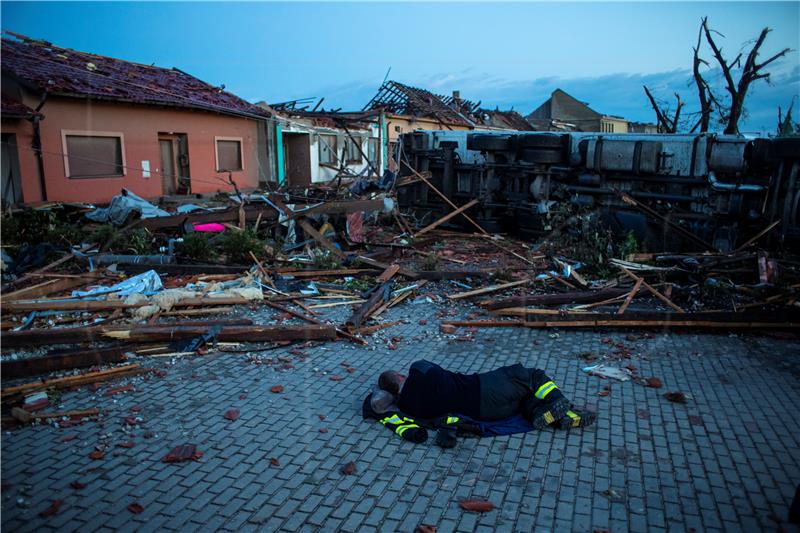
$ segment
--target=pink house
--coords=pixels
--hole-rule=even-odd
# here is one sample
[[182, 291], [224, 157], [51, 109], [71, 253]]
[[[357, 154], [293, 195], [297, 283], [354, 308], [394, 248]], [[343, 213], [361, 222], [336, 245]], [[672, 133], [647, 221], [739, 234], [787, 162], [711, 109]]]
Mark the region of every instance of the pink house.
[[150, 66], [58, 47], [46, 42], [17, 37], [2, 39], [2, 195], [5, 203], [56, 201], [107, 202], [124, 187], [145, 198], [188, 193], [210, 193], [234, 190], [228, 182], [229, 175], [241, 190], [251, 190], [272, 177], [268, 146], [270, 112], [179, 70]]

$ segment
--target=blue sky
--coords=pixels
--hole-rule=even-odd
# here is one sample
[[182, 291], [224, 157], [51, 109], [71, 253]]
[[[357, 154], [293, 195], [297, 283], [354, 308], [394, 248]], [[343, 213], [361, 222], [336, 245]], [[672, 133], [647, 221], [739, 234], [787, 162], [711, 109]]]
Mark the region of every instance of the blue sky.
[[[3, 28], [50, 41], [61, 46], [166, 67], [176, 66], [212, 84], [225, 84], [227, 89], [249, 100], [275, 102], [307, 97], [327, 97], [323, 105], [359, 110], [376, 91], [390, 66], [389, 78], [444, 94], [458, 89], [465, 98], [482, 101], [485, 107], [513, 108], [526, 115], [544, 101], [554, 89], [561, 88], [601, 112], [641, 121], [655, 120], [641, 86], [646, 83], [661, 99], [674, 100], [673, 93], [679, 90], [691, 110], [697, 99], [690, 85], [692, 52], [701, 16], [708, 15], [711, 27], [725, 35], [718, 39], [728, 57], [735, 55], [766, 26], [773, 29], [761, 51], [764, 59], [786, 46], [794, 51], [769, 69], [773, 74], [770, 84], [759, 82], [753, 86], [744, 131], [774, 130], [778, 104], [786, 108], [800, 93], [800, 2], [647, 2], [625, 3], [598, 2], [526, 3], [274, 3], [4, 2], [0, 6]], [[714, 61], [709, 50], [704, 51], [705, 58]], [[794, 104], [800, 116], [799, 100]]]

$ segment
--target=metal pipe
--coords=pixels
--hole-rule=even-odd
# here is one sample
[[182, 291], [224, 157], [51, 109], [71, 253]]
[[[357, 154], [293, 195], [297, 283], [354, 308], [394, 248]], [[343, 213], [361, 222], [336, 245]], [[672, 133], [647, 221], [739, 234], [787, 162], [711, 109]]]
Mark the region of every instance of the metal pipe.
[[708, 180], [711, 187], [716, 191], [737, 192], [761, 192], [765, 190], [765, 186], [753, 184], [736, 184], [719, 181], [716, 177], [713, 171], [710, 170], [708, 174]]

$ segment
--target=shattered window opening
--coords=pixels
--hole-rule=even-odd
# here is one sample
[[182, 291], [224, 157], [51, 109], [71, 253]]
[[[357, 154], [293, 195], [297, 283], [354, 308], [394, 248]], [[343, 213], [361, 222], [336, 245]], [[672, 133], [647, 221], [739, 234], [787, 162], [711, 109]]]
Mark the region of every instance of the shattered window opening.
[[347, 163], [361, 163], [362, 161], [361, 153], [357, 143], [362, 142], [361, 138], [357, 137], [352, 138], [354, 139], [346, 139], [347, 159]]
[[367, 156], [370, 162], [375, 166], [379, 166], [379, 138], [369, 138], [367, 145]]
[[242, 140], [239, 138], [230, 138], [216, 137], [216, 144], [217, 171], [221, 172], [230, 171], [239, 171], [243, 170], [242, 155]]
[[335, 135], [329, 135], [319, 134], [319, 157], [320, 163], [336, 164], [338, 160], [337, 155], [337, 151], [338, 147], [337, 138]]
[[121, 177], [125, 175], [125, 165], [122, 133], [86, 132], [62, 131], [64, 155], [65, 172], [68, 178]]

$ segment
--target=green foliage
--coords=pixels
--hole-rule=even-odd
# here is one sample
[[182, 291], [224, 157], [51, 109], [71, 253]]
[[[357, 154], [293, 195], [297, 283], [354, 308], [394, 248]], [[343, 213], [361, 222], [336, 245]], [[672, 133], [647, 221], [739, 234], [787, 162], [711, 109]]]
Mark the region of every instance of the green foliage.
[[183, 238], [183, 242], [176, 244], [176, 251], [179, 256], [199, 262], [207, 262], [211, 261], [216, 257], [216, 253], [207, 235], [202, 232], [195, 232], [189, 234]]
[[625, 238], [622, 242], [619, 247], [619, 255], [622, 260], [626, 259], [629, 255], [637, 253], [640, 249], [638, 241], [637, 242], [633, 229], [627, 233]]
[[105, 224], [96, 229], [88, 238], [89, 242], [102, 246], [110, 247], [113, 243], [119, 239], [121, 235], [118, 229], [114, 226], [110, 224]]
[[315, 268], [321, 270], [331, 270], [340, 268], [341, 262], [337, 257], [332, 254], [328, 252], [321, 252], [323, 253], [314, 254], [312, 257]]
[[116, 249], [130, 252], [137, 255], [145, 255], [155, 251], [151, 234], [143, 228], [141, 228], [129, 232], [119, 238], [115, 246]]
[[252, 264], [252, 259], [249, 254], [251, 251], [257, 258], [261, 259], [265, 257], [264, 243], [259, 239], [253, 230], [248, 228], [242, 231], [231, 230], [226, 232], [221, 244], [222, 251], [226, 255], [228, 262], [236, 264]]
[[0, 227], [3, 245], [6, 246], [19, 246], [26, 244], [35, 245], [42, 242], [48, 242], [47, 235], [55, 225], [55, 215], [52, 211], [44, 210], [28, 210], [10, 215], [4, 215]]
[[354, 278], [344, 283], [345, 289], [355, 292], [364, 292], [370, 289], [373, 285], [369, 280], [365, 279], [360, 279]]

